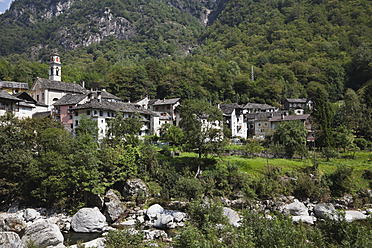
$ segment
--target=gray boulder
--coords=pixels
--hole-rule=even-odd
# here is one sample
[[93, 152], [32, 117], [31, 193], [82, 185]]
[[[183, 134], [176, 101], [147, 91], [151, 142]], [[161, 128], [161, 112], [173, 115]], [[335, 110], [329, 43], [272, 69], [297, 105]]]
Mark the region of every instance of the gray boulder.
[[22, 248], [23, 246], [20, 238], [18, 234], [14, 232], [0, 232], [0, 247], [5, 248]]
[[40, 216], [40, 213], [38, 212], [34, 209], [28, 208], [29, 209], [25, 209], [23, 213], [23, 217], [25, 220], [25, 221], [29, 222], [34, 220]]
[[315, 216], [292, 216], [293, 223], [294, 222], [298, 222], [302, 221], [301, 222], [313, 225], [314, 223], [317, 219]]
[[327, 217], [331, 219], [336, 219], [337, 217], [337, 212], [333, 205], [334, 204], [328, 203], [322, 203], [314, 206], [314, 213], [316, 217], [325, 219]]
[[145, 198], [145, 199], [149, 197], [148, 189], [147, 188], [145, 183], [140, 179], [129, 179], [124, 187], [123, 192], [123, 196], [124, 196], [126, 200], [130, 201], [135, 200], [133, 201], [137, 201], [139, 196], [141, 196]]
[[116, 221], [125, 210], [125, 206], [124, 205], [120, 200], [119, 196], [111, 189], [106, 193], [106, 194], [104, 198], [105, 206], [106, 206], [105, 211], [104, 213], [108, 221], [108, 222], [112, 222]]
[[146, 240], [151, 240], [163, 238], [167, 238], [168, 236], [166, 232], [162, 230], [144, 230], [143, 229], [142, 234], [143, 232]]
[[299, 202], [296, 198], [295, 201], [292, 203], [287, 205], [286, 208], [290, 213], [291, 214], [295, 216], [309, 216], [308, 210], [306, 206], [301, 202]]
[[229, 208], [225, 207], [223, 207], [223, 215], [227, 217], [229, 222], [229, 224], [233, 225], [234, 226], [240, 226], [240, 222], [239, 224], [240, 218], [237, 212]]
[[72, 248], [76, 248], [81, 247], [82, 244], [84, 246], [82, 247], [89, 248], [103, 248], [107, 247], [105, 245], [105, 238], [98, 238], [96, 239], [95, 239], [85, 243], [82, 243], [80, 246], [76, 245], [72, 245], [68, 247]]
[[153, 225], [155, 228], [164, 229], [168, 228], [173, 227], [173, 225], [174, 217], [172, 215], [164, 214], [158, 214], [156, 219]]
[[365, 215], [362, 213], [358, 211], [350, 210], [346, 211], [345, 212], [345, 217], [346, 221], [351, 222], [357, 220], [363, 220], [367, 219], [367, 215]]
[[106, 219], [104, 215], [101, 213], [97, 207], [93, 208], [83, 208], [78, 211], [72, 218], [71, 225], [72, 229], [76, 232], [90, 233], [91, 232], [102, 232], [102, 230], [105, 224]]
[[1, 229], [5, 231], [20, 233], [22, 231], [26, 228], [26, 223], [23, 219], [23, 218], [15, 214], [9, 214], [7, 215], [2, 217], [1, 225]]
[[42, 248], [50, 246], [63, 246], [64, 237], [63, 236], [57, 225], [49, 222], [48, 220], [41, 219], [32, 223], [26, 227], [24, 236], [22, 238], [22, 242], [24, 243], [33, 241], [35, 245], [39, 247], [40, 248]]
[[157, 215], [158, 214], [162, 214], [164, 212], [164, 208], [162, 207], [158, 204], [155, 204], [151, 206], [147, 209], [146, 214], [149, 218], [151, 220], [152, 220], [156, 219]]

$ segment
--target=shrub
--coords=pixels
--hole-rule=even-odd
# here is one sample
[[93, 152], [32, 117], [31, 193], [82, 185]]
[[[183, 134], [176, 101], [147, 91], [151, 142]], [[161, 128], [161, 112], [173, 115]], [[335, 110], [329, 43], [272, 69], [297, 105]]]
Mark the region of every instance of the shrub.
[[109, 231], [106, 237], [105, 243], [106, 247], [107, 248], [115, 248], [119, 247], [124, 248], [140, 248], [145, 247], [143, 243], [144, 237], [142, 233], [135, 230], [127, 229], [129, 230], [119, 230]]
[[196, 200], [200, 199], [203, 194], [203, 188], [198, 179], [194, 178], [180, 177], [177, 182], [175, 186], [175, 195], [181, 198], [183, 198], [189, 200]]
[[357, 146], [358, 147], [362, 150], [365, 150], [371, 146], [370, 142], [366, 140], [363, 138], [357, 138], [353, 140], [355, 141], [354, 142]]
[[353, 169], [352, 167], [348, 167], [344, 165], [339, 165], [336, 170], [336, 171], [331, 174], [327, 176], [329, 180], [331, 185], [330, 184], [331, 195], [334, 196], [342, 196], [346, 193], [351, 193], [352, 190], [354, 185], [352, 179], [351, 174], [352, 176]]

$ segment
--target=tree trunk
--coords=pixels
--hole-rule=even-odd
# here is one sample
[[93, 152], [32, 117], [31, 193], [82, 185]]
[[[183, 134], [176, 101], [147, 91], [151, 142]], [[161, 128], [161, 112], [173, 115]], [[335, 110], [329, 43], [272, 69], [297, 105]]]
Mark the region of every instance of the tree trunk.
[[201, 160], [201, 156], [202, 156], [201, 152], [199, 150], [198, 166], [196, 174], [194, 178], [197, 178], [200, 173]]

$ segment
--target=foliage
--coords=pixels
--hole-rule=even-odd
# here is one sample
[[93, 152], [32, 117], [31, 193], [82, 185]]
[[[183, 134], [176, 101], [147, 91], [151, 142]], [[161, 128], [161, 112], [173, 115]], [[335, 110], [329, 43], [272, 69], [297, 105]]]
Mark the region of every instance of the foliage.
[[128, 229], [126, 230], [113, 230], [109, 231], [105, 239], [105, 244], [107, 248], [114, 248], [121, 247], [126, 248], [143, 247], [147, 247], [143, 243], [144, 237], [142, 233], [132, 229]]
[[295, 155], [293, 154], [298, 154], [302, 157], [307, 155], [306, 141], [307, 131], [304, 125], [301, 121], [287, 121], [289, 122], [284, 122], [279, 125], [275, 131], [273, 135], [273, 140], [278, 143], [284, 146], [286, 155], [291, 158]]
[[139, 141], [137, 136], [142, 128], [143, 124], [140, 118], [142, 118], [137, 113], [133, 115], [126, 116], [126, 114], [121, 112], [117, 112], [115, 118], [111, 119], [108, 124], [108, 128], [107, 137], [109, 139], [113, 142], [118, 143], [124, 141], [129, 144], [137, 145]]
[[[217, 152], [218, 148], [222, 147], [222, 114], [221, 110], [202, 101], [190, 100], [183, 101], [181, 108], [181, 117], [180, 126], [184, 133], [184, 145], [190, 149], [196, 149], [199, 156], [199, 163], [203, 154], [205, 156], [212, 152]], [[196, 176], [200, 173], [200, 162], [198, 165], [198, 169]]]
[[195, 200], [199, 200], [203, 194], [203, 188], [198, 179], [194, 178], [192, 178], [180, 177], [176, 183], [175, 186], [175, 190], [176, 196], [180, 197], [182, 199], [187, 199], [188, 201]]

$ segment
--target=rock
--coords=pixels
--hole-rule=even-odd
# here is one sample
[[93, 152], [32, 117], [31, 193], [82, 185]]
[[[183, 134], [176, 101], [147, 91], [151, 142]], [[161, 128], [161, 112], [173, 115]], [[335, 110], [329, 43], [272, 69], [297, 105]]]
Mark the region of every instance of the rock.
[[20, 238], [18, 234], [14, 232], [0, 232], [0, 247], [5, 248], [22, 248], [23, 246]]
[[171, 215], [174, 217], [174, 221], [176, 222], [180, 222], [182, 221], [186, 218], [187, 214], [183, 212], [179, 211], [172, 211]]
[[227, 217], [229, 222], [229, 224], [233, 225], [234, 226], [240, 226], [240, 222], [239, 224], [240, 218], [237, 212], [229, 208], [225, 207], [223, 207], [223, 215]]
[[174, 217], [172, 215], [164, 214], [157, 214], [157, 218], [154, 223], [153, 225], [155, 228], [164, 229], [169, 228], [174, 226], [172, 226], [174, 219]]
[[105, 238], [99, 238], [95, 239], [85, 243], [82, 243], [82, 244], [78, 246], [79, 245], [72, 245], [68, 247], [73, 248], [83, 247], [88, 248], [105, 248]]
[[333, 205], [334, 204], [328, 203], [322, 203], [314, 206], [314, 213], [316, 217], [325, 219], [327, 217], [333, 219], [338, 218], [336, 217], [337, 213], [337, 212]]
[[144, 233], [146, 241], [147, 240], [152, 240], [162, 238], [167, 238], [168, 236], [166, 232], [162, 230], [143, 230], [142, 232]]
[[365, 215], [362, 213], [358, 211], [348, 210], [349, 211], [345, 211], [345, 217], [346, 221], [351, 222], [355, 220], [363, 220], [367, 219], [367, 215]]
[[149, 218], [151, 220], [157, 219], [156, 218], [158, 213], [159, 214], [160, 214], [164, 212], [164, 208], [162, 207], [158, 204], [155, 204], [151, 206], [147, 209], [146, 214]]
[[297, 222], [301, 221], [301, 222], [313, 225], [314, 223], [317, 219], [316, 217], [312, 216], [292, 216], [292, 220], [295, 222]]
[[26, 227], [24, 236], [22, 237], [22, 241], [25, 245], [26, 243], [27, 242], [34, 241], [34, 244], [39, 247], [43, 248], [49, 246], [62, 246], [63, 244], [64, 238], [62, 234], [57, 225], [51, 223], [47, 220], [40, 219], [32, 223]]
[[121, 222], [120, 225], [121, 226], [134, 226], [136, 224], [136, 220], [126, 220], [128, 221]]
[[28, 208], [29, 209], [25, 209], [23, 214], [23, 218], [24, 218], [26, 222], [29, 222], [34, 220], [40, 216], [40, 213], [38, 212], [34, 209]]
[[1, 226], [4, 231], [16, 232], [18, 234], [26, 228], [26, 223], [23, 219], [23, 218], [17, 215], [13, 214], [10, 214], [4, 217], [1, 223]]
[[238, 198], [240, 199], [233, 200], [231, 201], [230, 206], [233, 208], [239, 209], [243, 208], [247, 206], [247, 201], [243, 198]]
[[19, 211], [19, 207], [18, 203], [12, 203], [10, 207], [7, 212], [10, 213], [17, 213]]
[[291, 214], [295, 216], [309, 216], [308, 210], [305, 205], [301, 202], [299, 202], [296, 198], [295, 201], [292, 203], [287, 205], [286, 208], [290, 213]]
[[137, 220], [140, 222], [138, 223], [142, 223], [141, 224], [145, 222], [144, 217], [143, 216], [139, 216], [138, 218], [137, 216]]
[[76, 232], [82, 232], [86, 233], [95, 232], [102, 232], [102, 230], [105, 224], [106, 219], [104, 215], [101, 213], [97, 207], [93, 208], [83, 208], [78, 211], [72, 218], [71, 225], [72, 229]]
[[119, 196], [111, 189], [106, 193], [106, 194], [104, 198], [105, 206], [106, 206], [105, 211], [105, 215], [108, 221], [108, 222], [112, 222], [116, 221], [125, 210], [125, 206], [124, 205], [120, 200]]
[[123, 192], [123, 196], [124, 196], [126, 200], [139, 200], [139, 197], [143, 197], [145, 199], [149, 197], [148, 191], [145, 183], [140, 179], [129, 179], [124, 187]]

